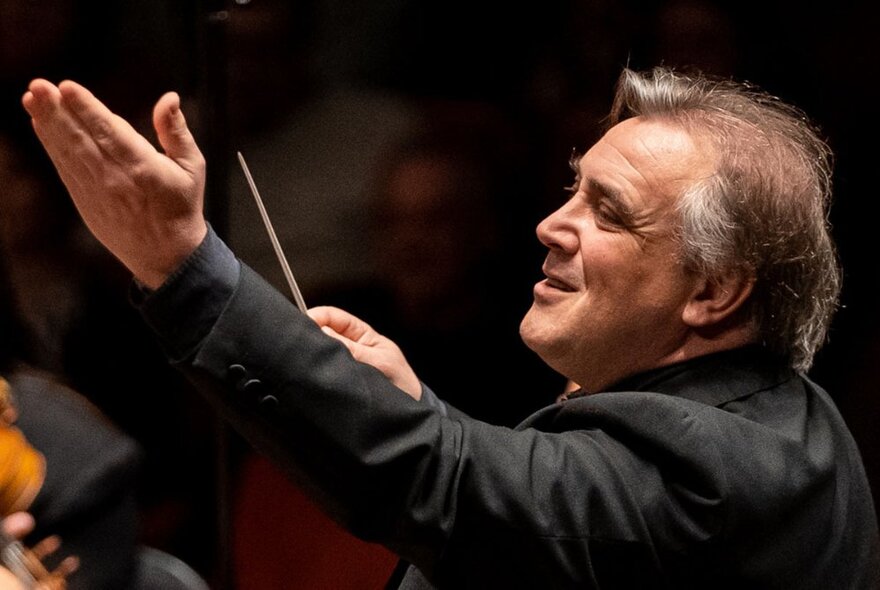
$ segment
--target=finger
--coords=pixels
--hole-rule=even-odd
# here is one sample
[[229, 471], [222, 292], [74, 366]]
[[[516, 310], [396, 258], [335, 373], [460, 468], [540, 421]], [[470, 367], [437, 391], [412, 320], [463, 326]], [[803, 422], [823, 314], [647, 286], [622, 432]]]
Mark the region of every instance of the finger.
[[60, 90], [48, 81], [41, 79], [35, 79], [29, 84], [27, 92], [22, 96], [22, 104], [31, 117], [34, 130], [60, 175], [69, 189], [73, 189], [78, 178], [76, 172], [81, 170], [80, 159], [74, 156], [84, 140], [84, 134], [78, 122], [62, 107]]
[[371, 326], [359, 318], [341, 309], [329, 306], [319, 306], [308, 309], [307, 314], [321, 327], [328, 327], [337, 333], [342, 335], [352, 340], [357, 341], [374, 332]]
[[34, 118], [44, 116], [51, 113], [54, 108], [60, 103], [60, 92], [55, 85], [44, 79], [37, 78], [31, 81], [26, 92], [22, 98], [22, 104], [30, 116]]
[[201, 164], [203, 157], [189, 129], [180, 106], [180, 98], [178, 93], [170, 92], [162, 96], [156, 104], [153, 111], [153, 122], [159, 142], [168, 157], [176, 161], [181, 167], [190, 172], [195, 172]]
[[345, 313], [337, 308], [330, 306], [316, 306], [308, 309], [306, 313], [314, 322], [321, 326], [329, 324], [332, 315], [340, 312]]
[[47, 537], [36, 544], [31, 548], [31, 552], [38, 560], [42, 561], [47, 557], [59, 549], [61, 545], [61, 541], [59, 537], [55, 535]]
[[58, 159], [63, 162], [75, 162], [79, 159], [73, 156], [82, 145], [91, 142], [84, 127], [64, 104], [60, 89], [47, 81], [36, 78], [29, 86], [22, 100], [24, 107], [31, 115], [34, 127], [44, 145], [54, 160]]
[[35, 522], [33, 516], [25, 512], [16, 512], [9, 515], [3, 519], [2, 524], [4, 531], [8, 534], [16, 538], [22, 538], [31, 532], [35, 526]]
[[79, 569], [80, 565], [80, 559], [76, 556], [68, 556], [62, 560], [56, 568], [52, 571], [52, 575], [63, 579], [66, 578]]
[[122, 165], [129, 166], [157, 154], [155, 148], [126, 121], [112, 112], [86, 88], [73, 81], [66, 80], [58, 85], [62, 106], [68, 110], [87, 134], [89, 139], [99, 148], [100, 152]]

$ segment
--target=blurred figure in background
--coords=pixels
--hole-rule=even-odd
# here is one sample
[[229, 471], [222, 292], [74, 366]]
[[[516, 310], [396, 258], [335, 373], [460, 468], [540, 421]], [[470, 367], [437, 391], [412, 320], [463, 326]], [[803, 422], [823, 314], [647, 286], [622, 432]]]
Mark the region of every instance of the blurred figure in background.
[[[178, 555], [205, 571], [213, 560], [214, 492], [211, 418], [186, 382], [165, 363], [160, 351], [128, 303], [127, 277], [117, 261], [96, 247], [96, 242], [88, 235], [75, 211], [64, 202], [63, 186], [30, 137], [11, 125], [5, 134], [0, 131], [0, 185], [5, 187], [0, 215], [0, 266], [8, 280], [4, 287], [4, 312], [16, 326], [3, 332], [9, 357], [40, 373], [43, 377], [23, 379], [18, 383], [10, 376], [6, 377], [14, 386], [37, 392], [47, 389], [74, 390], [79, 401], [71, 402], [65, 393], [49, 397], [62, 405], [49, 404], [63, 414], [66, 403], [91, 406], [87, 412], [97, 411], [107, 423], [97, 430], [111, 429], [117, 435], [140, 447], [142, 475], [131, 482], [141, 516], [136, 532], [140, 541]], [[34, 406], [50, 402], [26, 393]], [[46, 438], [45, 443], [57, 445], [61, 439]], [[130, 394], [124, 398], [117, 395], [121, 388]]]
[[[264, 0], [233, 6], [229, 13], [229, 113], [231, 150], [222, 156], [231, 160], [235, 150], [242, 150], [306, 300], [343, 281], [364, 280], [371, 276], [370, 256], [364, 245], [369, 239], [370, 224], [365, 214], [369, 201], [369, 181], [385, 150], [408, 134], [419, 121], [412, 102], [398, 93], [338, 75], [350, 65], [328, 46], [337, 42], [346, 46], [352, 41], [340, 38], [337, 29], [347, 23], [318, 23], [316, 13], [331, 7], [310, 1]], [[262, 276], [280, 288], [286, 284], [241, 170], [236, 162], [229, 173], [229, 239]], [[331, 53], [317, 66], [321, 46]], [[357, 8], [345, 7], [346, 19]]]
[[[17, 383], [13, 375], [5, 375], [15, 389], [39, 382], [34, 388], [74, 390], [78, 401], [52, 395], [52, 399], [98, 411], [113, 429], [140, 448], [140, 473], [135, 482], [139, 541], [182, 557], [205, 574], [214, 566], [216, 514], [212, 415], [184, 380], [166, 365], [160, 350], [129, 307], [127, 276], [116, 260], [97, 249], [67, 200], [56, 173], [35, 142], [26, 119], [6, 116], [0, 122], [0, 265], [4, 272], [7, 311], [15, 315], [18, 329], [2, 331], [0, 338], [17, 361], [25, 362], [30, 376], [36, 369], [40, 376]], [[139, 0], [122, 3], [75, 0], [37, 0], [25, 3], [0, 0], [0, 105], [6, 113], [18, 108], [20, 88], [36, 71], [93, 80], [136, 125], [149, 124], [150, 101], [143, 100], [173, 81], [176, 85], [198, 54], [189, 50], [187, 60], [168, 47], [192, 46], [196, 23], [194, 3]], [[26, 392], [17, 396], [24, 411]], [[130, 395], [124, 400], [117, 394], [124, 389]], [[31, 418], [21, 411], [21, 425]]]
[[[46, 375], [19, 369], [9, 374], [9, 382], [0, 381], [0, 387], [8, 388], [8, 397], [15, 405], [16, 421], [0, 426], [3, 435], [20, 432], [15, 448], [6, 445], [13, 440], [6, 435], [0, 455], [12, 460], [3, 464], [4, 481], [16, 480], [28, 475], [32, 485], [27, 494], [29, 501], [10, 506], [3, 515], [26, 508], [34, 517], [37, 525], [27, 539], [30, 544], [51, 535], [61, 537], [62, 549], [45, 560], [50, 569], [60, 567], [65, 558], [75, 557], [80, 565], [67, 581], [67, 588], [88, 590], [129, 588], [136, 571], [136, 554], [139, 526], [135, 497], [139, 463], [139, 450], [133, 441], [122, 434], [83, 398]], [[41, 459], [41, 473], [33, 469], [35, 457]], [[10, 453], [25, 460], [14, 460]]]
[[[511, 253], [525, 189], [516, 173], [517, 140], [509, 125], [486, 105], [454, 103], [436, 106], [422, 114], [419, 131], [385, 150], [374, 167], [364, 216], [370, 236], [363, 248], [372, 278], [340, 281], [332, 287], [312, 292], [313, 304], [333, 304], [356, 310], [407, 348], [413, 364], [426, 380], [452, 392], [456, 406], [486, 420], [511, 425], [541, 402], [516, 396], [531, 387], [545, 391], [549, 402], [564, 382], [520, 342], [515, 324], [528, 305], [529, 279], [510, 266]], [[275, 587], [381, 588], [395, 565], [394, 555], [381, 546], [360, 541], [325, 516], [279, 469], [253, 452], [245, 458], [237, 484], [234, 520], [237, 581], [241, 590]], [[469, 379], [450, 388], [449, 361]], [[288, 253], [292, 267], [298, 268], [302, 254], [294, 249]], [[338, 555], [348, 556], [341, 565]]]
[[37, 369], [25, 362], [19, 348], [22, 329], [10, 300], [10, 284], [0, 285], [0, 501], [0, 517], [25, 509], [33, 515], [36, 525], [26, 539], [29, 544], [50, 536], [60, 536], [63, 548], [47, 559], [47, 568], [61, 567], [66, 557], [75, 556], [81, 565], [67, 580], [67, 587], [73, 590], [116, 590], [129, 587], [136, 570], [136, 550], [140, 533], [140, 523], [136, 500], [142, 458], [140, 449], [133, 439], [124, 434], [84, 397], [66, 386], [54, 375]]
[[[376, 275], [371, 295], [356, 290], [343, 298], [320, 301], [356, 311], [400, 344], [418, 373], [440, 390], [453, 392], [448, 401], [463, 411], [490, 422], [512, 426], [542, 403], [542, 399], [518, 399], [516, 391], [544, 391], [550, 401], [564, 380], [544, 365], [519, 339], [515, 323], [528, 307], [532, 277], [512, 265], [523, 242], [513, 239], [519, 228], [532, 226], [521, 218], [528, 189], [519, 165], [519, 138], [515, 128], [485, 104], [454, 104], [426, 113], [423, 131], [388, 151], [376, 173], [371, 204], [371, 251]], [[456, 375], [468, 375], [464, 383]], [[508, 369], [517, 366], [516, 376]], [[450, 362], [458, 368], [449, 372]]]

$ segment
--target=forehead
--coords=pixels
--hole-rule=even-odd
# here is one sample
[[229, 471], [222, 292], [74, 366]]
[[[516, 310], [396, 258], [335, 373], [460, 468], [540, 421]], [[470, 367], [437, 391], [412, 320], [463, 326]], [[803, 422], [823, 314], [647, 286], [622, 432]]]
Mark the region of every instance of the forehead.
[[626, 119], [612, 128], [578, 161], [578, 172], [582, 182], [606, 187], [629, 201], [631, 205], [656, 207], [672, 204], [678, 195], [691, 184], [712, 173], [712, 158], [708, 149], [699, 143], [683, 128], [668, 121], [639, 118]]

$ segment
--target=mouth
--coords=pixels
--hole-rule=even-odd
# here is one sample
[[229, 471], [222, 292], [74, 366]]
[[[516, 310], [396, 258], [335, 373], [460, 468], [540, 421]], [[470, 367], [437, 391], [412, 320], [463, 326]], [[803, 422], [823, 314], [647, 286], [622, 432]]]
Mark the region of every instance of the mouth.
[[552, 268], [546, 261], [542, 268], [542, 271], [546, 278], [546, 279], [540, 283], [551, 289], [564, 292], [573, 292], [577, 290], [573, 282], [567, 280]]
[[563, 281], [555, 277], [547, 276], [543, 283], [550, 288], [566, 292], [574, 292], [575, 288]]

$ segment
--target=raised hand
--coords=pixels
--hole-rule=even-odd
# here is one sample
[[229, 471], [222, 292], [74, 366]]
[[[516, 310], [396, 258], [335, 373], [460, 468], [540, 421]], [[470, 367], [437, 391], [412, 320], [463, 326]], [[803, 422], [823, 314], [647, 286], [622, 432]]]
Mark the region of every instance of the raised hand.
[[342, 342], [349, 350], [356, 360], [374, 366], [398, 387], [416, 400], [420, 399], [422, 390], [420, 381], [406, 360], [400, 349], [394, 342], [375, 331], [370, 325], [353, 315], [338, 308], [327, 306], [318, 306], [308, 310], [308, 315], [321, 327], [324, 332]]
[[88, 90], [75, 82], [65, 81], [56, 86], [45, 79], [32, 80], [21, 102], [29, 114], [35, 131], [58, 171], [87, 227], [143, 284], [155, 288], [199, 245], [208, 230], [203, 215], [205, 161], [186, 124], [177, 93], [168, 93], [161, 97], [154, 108], [153, 122], [163, 154], [124, 120], [113, 113]]

